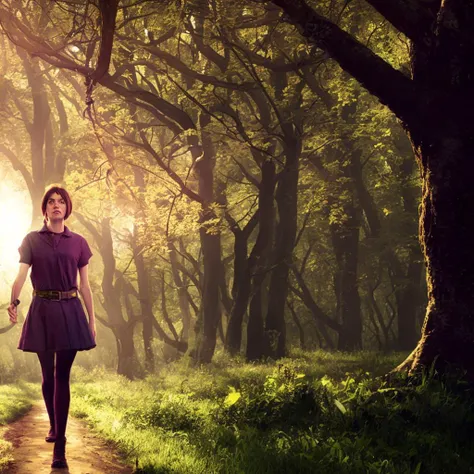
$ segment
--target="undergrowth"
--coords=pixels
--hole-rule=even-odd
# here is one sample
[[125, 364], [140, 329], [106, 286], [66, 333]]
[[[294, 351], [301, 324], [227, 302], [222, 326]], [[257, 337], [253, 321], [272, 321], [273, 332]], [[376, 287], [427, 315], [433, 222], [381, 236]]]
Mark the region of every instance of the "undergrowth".
[[[103, 369], [85, 370], [78, 366], [73, 369], [72, 414], [84, 419], [100, 434], [115, 444], [138, 473], [222, 474], [345, 473], [349, 474], [368, 473], [474, 473], [474, 416], [472, 387], [454, 378], [442, 379], [429, 372], [416, 381], [402, 377], [387, 382], [381, 377], [402, 360], [406, 354], [387, 355], [370, 353], [345, 354], [319, 352], [296, 352], [291, 357], [275, 363], [250, 364], [218, 354], [211, 366], [192, 367], [184, 360], [165, 366], [143, 380], [131, 381]], [[31, 400], [39, 396], [39, 387], [21, 383], [16, 386], [0, 385], [0, 427], [30, 408]], [[0, 466], [8, 464], [10, 446], [4, 443], [0, 447]]]
[[160, 373], [139, 381], [132, 381], [100, 371], [76, 374], [72, 408], [75, 414], [88, 420], [102, 435], [115, 442], [132, 464], [138, 465], [141, 473], [338, 473], [421, 473], [474, 472], [474, 437], [471, 389], [456, 380], [442, 381], [427, 373], [416, 383], [400, 377], [388, 383], [379, 377], [403, 359], [404, 354], [385, 355], [365, 353], [349, 354], [301, 353], [277, 363], [248, 364], [219, 355], [211, 366], [191, 369], [183, 361], [162, 368]]

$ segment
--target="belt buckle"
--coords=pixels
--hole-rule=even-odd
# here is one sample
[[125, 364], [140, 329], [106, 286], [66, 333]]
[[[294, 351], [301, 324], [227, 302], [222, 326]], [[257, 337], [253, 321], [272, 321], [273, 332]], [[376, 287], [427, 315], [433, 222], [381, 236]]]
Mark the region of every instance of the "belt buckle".
[[[61, 292], [59, 291], [50, 291], [51, 297], [50, 299], [53, 301], [60, 301], [61, 299]], [[57, 294], [57, 298], [52, 297], [54, 296], [52, 295]]]

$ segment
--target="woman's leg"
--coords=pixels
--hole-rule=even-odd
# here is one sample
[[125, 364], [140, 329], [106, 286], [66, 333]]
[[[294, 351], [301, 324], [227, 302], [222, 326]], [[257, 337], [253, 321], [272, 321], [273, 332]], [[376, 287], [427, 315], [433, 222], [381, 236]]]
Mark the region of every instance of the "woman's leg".
[[37, 355], [41, 365], [42, 375], [42, 392], [50, 422], [50, 431], [49, 435], [54, 435], [55, 426], [54, 405], [54, 393], [55, 389], [54, 372], [54, 352], [39, 352]]
[[53, 461], [50, 467], [57, 468], [66, 468], [68, 467], [65, 455], [65, 445], [66, 441], [65, 436], [69, 407], [70, 397], [69, 377], [71, 368], [77, 351], [69, 350], [56, 352], [55, 384], [54, 399], [55, 425], [56, 439], [53, 452]]
[[66, 429], [70, 399], [70, 388], [69, 383], [70, 371], [77, 351], [73, 350], [67, 350], [65, 351], [57, 351], [56, 356], [55, 381], [54, 400], [55, 426], [56, 439], [60, 439], [64, 438]]

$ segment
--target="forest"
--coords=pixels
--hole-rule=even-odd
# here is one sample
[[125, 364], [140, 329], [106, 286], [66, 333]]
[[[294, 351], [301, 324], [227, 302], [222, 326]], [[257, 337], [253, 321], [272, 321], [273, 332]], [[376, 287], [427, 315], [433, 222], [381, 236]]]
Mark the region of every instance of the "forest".
[[474, 5], [460, 0], [233, 0], [1, 0], [0, 9], [0, 311], [0, 472], [15, 472], [15, 445], [8, 437], [8, 428], [41, 400], [41, 370], [35, 355], [16, 349], [33, 292], [29, 278], [20, 296], [19, 324], [9, 323], [7, 309], [19, 262], [18, 248], [27, 233], [43, 227], [41, 200], [46, 188], [57, 183], [69, 191], [74, 208], [65, 225], [85, 238], [93, 252], [88, 271], [97, 322], [97, 348], [78, 353], [71, 375], [71, 415], [113, 446], [122, 462], [136, 473], [470, 473], [474, 464], [472, 390], [474, 371], [474, 256], [472, 242], [474, 87]]

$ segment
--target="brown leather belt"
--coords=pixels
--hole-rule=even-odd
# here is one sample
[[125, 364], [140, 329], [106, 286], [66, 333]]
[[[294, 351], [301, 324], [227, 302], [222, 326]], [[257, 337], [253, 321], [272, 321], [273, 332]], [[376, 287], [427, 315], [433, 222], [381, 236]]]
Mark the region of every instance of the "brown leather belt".
[[33, 290], [33, 294], [42, 298], [43, 298], [55, 301], [59, 301], [63, 299], [67, 299], [76, 298], [78, 294], [77, 290], [64, 291], [48, 290], [43, 291], [39, 290]]

